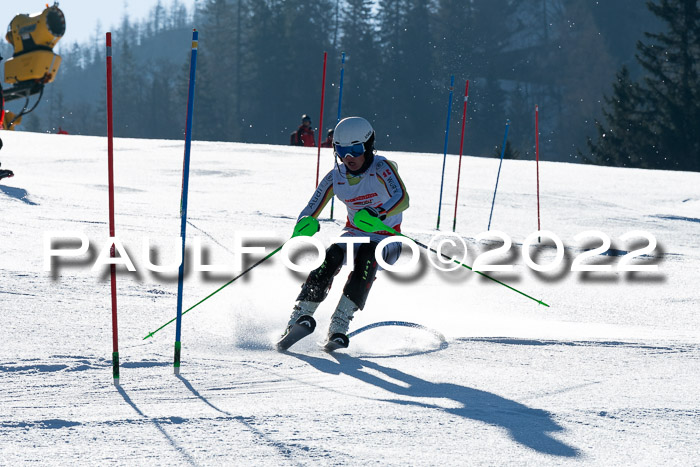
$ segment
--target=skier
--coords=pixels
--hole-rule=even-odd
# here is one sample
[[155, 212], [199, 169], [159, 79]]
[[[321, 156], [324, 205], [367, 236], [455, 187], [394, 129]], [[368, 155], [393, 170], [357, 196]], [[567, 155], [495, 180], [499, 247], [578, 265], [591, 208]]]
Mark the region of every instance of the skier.
[[[299, 219], [307, 216], [318, 217], [329, 200], [335, 195], [347, 206], [348, 217], [342, 237], [369, 237], [369, 243], [353, 243], [354, 270], [350, 274], [337, 307], [332, 316], [325, 349], [329, 351], [347, 347], [349, 343], [347, 335], [350, 321], [357, 310], [364, 308], [369, 291], [378, 269], [375, 257], [375, 250], [379, 242], [392, 234], [388, 232], [365, 233], [353, 223], [356, 212], [363, 210], [399, 232], [402, 219], [402, 212], [409, 207], [409, 196], [398, 173], [396, 164], [374, 153], [375, 133], [370, 123], [362, 117], [349, 117], [340, 121], [335, 128], [333, 139], [334, 156], [342, 161], [323, 178], [307, 205], [299, 215]], [[303, 285], [285, 331], [277, 345], [278, 350], [284, 350], [314, 330], [316, 324], [312, 316], [321, 302], [326, 298], [334, 277], [340, 270], [347, 255], [347, 243], [335, 243], [326, 250], [325, 262], [318, 268], [311, 272]], [[391, 242], [382, 250], [382, 258], [389, 264], [396, 263], [401, 252], [401, 243]]]

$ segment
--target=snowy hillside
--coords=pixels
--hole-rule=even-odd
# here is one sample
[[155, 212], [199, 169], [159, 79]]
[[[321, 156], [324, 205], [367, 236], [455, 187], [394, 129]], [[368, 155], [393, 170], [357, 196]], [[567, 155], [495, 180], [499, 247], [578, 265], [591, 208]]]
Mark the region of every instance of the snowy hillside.
[[[115, 141], [116, 230], [138, 272], [120, 272], [118, 283], [121, 389], [111, 383], [112, 332], [108, 274], [90, 270], [108, 238], [106, 138], [4, 132], [0, 161], [17, 175], [0, 183], [0, 463], [171, 465], [419, 465], [500, 464], [693, 465], [700, 447], [700, 294], [698, 290], [700, 207], [700, 174], [622, 169], [541, 162], [541, 228], [558, 234], [566, 248], [561, 268], [538, 274], [521, 259], [521, 244], [537, 227], [535, 163], [527, 161], [504, 161], [491, 227], [509, 234], [514, 244], [502, 262], [516, 265], [514, 271], [488, 273], [551, 306], [547, 308], [469, 271], [437, 272], [422, 249], [420, 265], [411, 273], [380, 273], [364, 309], [356, 314], [351, 331], [372, 323], [397, 320], [421, 324], [426, 330], [384, 325], [353, 336], [349, 349], [328, 356], [319, 347], [347, 273], [344, 268], [317, 314], [319, 329], [285, 354], [273, 350], [272, 340], [282, 332], [305, 274], [289, 272], [277, 255], [183, 317], [181, 377], [172, 375], [174, 323], [147, 340], [142, 338], [175, 316], [178, 273], [155, 273], [144, 269], [143, 238], [178, 237], [183, 145], [181, 141], [119, 139]], [[290, 237], [297, 216], [315, 189], [316, 149], [277, 146], [193, 142], [190, 177], [188, 241], [200, 237], [210, 264], [232, 265], [234, 238], [241, 231], [272, 231], [275, 237], [256, 242], [269, 252]], [[401, 232], [425, 244], [435, 234], [442, 154], [384, 153], [397, 163], [411, 198]], [[478, 253], [498, 245], [474, 240], [487, 229], [498, 159], [463, 158], [457, 230], [469, 247], [469, 265]], [[44, 233], [77, 230], [90, 237], [90, 251], [80, 258], [60, 260], [50, 272], [44, 270]], [[572, 261], [585, 250], [575, 235], [596, 229], [611, 237], [613, 253], [599, 257], [596, 264], [612, 264], [613, 272], [571, 272]], [[184, 307], [189, 307], [228, 281], [231, 274], [189, 272], [184, 287]], [[646, 230], [659, 241], [655, 250], [634, 262], [658, 267], [658, 272], [617, 272], [624, 254], [647, 244], [640, 236], [622, 242], [625, 232]], [[451, 232], [458, 157], [448, 156], [440, 231]], [[344, 208], [337, 203], [334, 222], [325, 208], [318, 237], [327, 244], [344, 226]], [[178, 247], [164, 240], [152, 261], [165, 265]], [[554, 260], [556, 248], [548, 243], [531, 256], [542, 265]], [[333, 166], [329, 148], [322, 150], [321, 176]], [[313, 255], [303, 254], [297, 261], [310, 262]], [[245, 259], [248, 266], [263, 255]], [[444, 344], [429, 329], [446, 337]]]

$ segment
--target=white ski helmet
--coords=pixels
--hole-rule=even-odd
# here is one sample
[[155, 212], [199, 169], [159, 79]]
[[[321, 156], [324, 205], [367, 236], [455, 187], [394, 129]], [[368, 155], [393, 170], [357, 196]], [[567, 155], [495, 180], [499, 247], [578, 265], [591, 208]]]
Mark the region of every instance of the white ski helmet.
[[[373, 151], [374, 137], [375, 133], [370, 123], [365, 119], [361, 117], [347, 117], [340, 121], [336, 126], [333, 135], [333, 143], [334, 147], [337, 145], [344, 147], [351, 146], [355, 144], [365, 144], [365, 151]], [[367, 144], [369, 142], [372, 144]]]

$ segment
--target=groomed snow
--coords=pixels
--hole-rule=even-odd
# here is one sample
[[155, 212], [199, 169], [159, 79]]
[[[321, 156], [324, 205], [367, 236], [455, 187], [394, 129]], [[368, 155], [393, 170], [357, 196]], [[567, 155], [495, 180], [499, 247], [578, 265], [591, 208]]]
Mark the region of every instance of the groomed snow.
[[[449, 273], [435, 271], [422, 250], [420, 267], [410, 274], [380, 273], [364, 310], [359, 311], [350, 329], [381, 321], [401, 320], [416, 323], [447, 336], [444, 344], [425, 330], [385, 326], [357, 334], [347, 350], [329, 356], [318, 347], [347, 275], [345, 268], [318, 312], [318, 331], [282, 355], [271, 344], [285, 325], [304, 275], [286, 270], [278, 254], [183, 317], [181, 377], [172, 375], [174, 323], [146, 341], [142, 338], [176, 315], [177, 274], [159, 274], [144, 270], [142, 239], [179, 236], [183, 143], [178, 141], [119, 139], [115, 140], [116, 230], [139, 273], [120, 272], [118, 283], [121, 388], [114, 387], [111, 372], [112, 332], [108, 274], [90, 269], [108, 238], [106, 138], [6, 132], [0, 160], [17, 175], [0, 183], [0, 464], [251, 465], [528, 465], [585, 463], [599, 465], [694, 465], [700, 448], [700, 294], [698, 290], [700, 207], [700, 174], [612, 168], [541, 162], [541, 228], [557, 233], [567, 248], [562, 268], [550, 273], [534, 273], [520, 257], [521, 244], [537, 227], [535, 164], [530, 161], [504, 161], [491, 227], [509, 234], [515, 246], [503, 260], [515, 264], [515, 272], [490, 274], [552, 306], [547, 308], [463, 269]], [[255, 243], [271, 251], [290, 236], [297, 215], [312, 194], [316, 173], [316, 149], [194, 141], [191, 160], [188, 238], [200, 237], [212, 264], [232, 264], [234, 235], [244, 231], [273, 231], [277, 237]], [[380, 152], [397, 164], [412, 199], [401, 230], [420, 242], [428, 243], [435, 232], [443, 155]], [[641, 229], [654, 235], [659, 246], [639, 263], [659, 265], [656, 273], [570, 272], [571, 261], [584, 250], [573, 236], [593, 228], [611, 236], [615, 250], [630, 251], [635, 245], [619, 240], [624, 233]], [[471, 264], [479, 247], [474, 238], [487, 228], [498, 159], [463, 158], [457, 231], [468, 244]], [[73, 230], [85, 232], [92, 247], [82, 258], [60, 261], [51, 272], [44, 271], [44, 233]], [[230, 279], [230, 274], [189, 272], [183, 300], [186, 309]], [[458, 159], [448, 156], [440, 231], [451, 232]], [[325, 209], [318, 238], [327, 243], [344, 225], [344, 208], [336, 202], [335, 222]], [[532, 254], [543, 265], [554, 258], [553, 246]], [[329, 149], [322, 150], [321, 176], [333, 166]], [[157, 261], [165, 264], [176, 248], [159, 248]], [[621, 256], [604, 256], [601, 261], [616, 267]], [[299, 263], [310, 262], [313, 255], [300, 254]]]

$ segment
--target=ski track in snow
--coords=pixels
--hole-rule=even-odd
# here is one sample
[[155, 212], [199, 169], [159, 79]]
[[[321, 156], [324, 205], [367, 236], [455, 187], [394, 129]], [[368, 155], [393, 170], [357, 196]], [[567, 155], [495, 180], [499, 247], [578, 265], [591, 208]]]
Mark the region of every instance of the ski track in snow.
[[[273, 341], [285, 324], [304, 274], [289, 272], [275, 256], [183, 317], [182, 375], [175, 377], [172, 368], [174, 323], [144, 342], [143, 337], [174, 316], [178, 274], [144, 272], [141, 240], [178, 235], [183, 144], [170, 141], [123, 139], [115, 140], [116, 231], [140, 272], [118, 274], [121, 387], [112, 385], [109, 278], [90, 269], [108, 237], [106, 143], [105, 138], [4, 132], [3, 162], [17, 175], [0, 183], [0, 317], [0, 464], [306, 465], [392, 465], [493, 464], [693, 465], [700, 449], [700, 324], [697, 286], [700, 174], [541, 163], [542, 225], [561, 236], [566, 248], [564, 266], [551, 274], [528, 271], [518, 253], [524, 240], [537, 226], [533, 161], [504, 161], [492, 226], [511, 235], [515, 249], [501, 259], [515, 263], [515, 272], [491, 274], [551, 305], [549, 309], [466, 271], [436, 272], [422, 255], [418, 271], [392, 275], [380, 273], [364, 310], [358, 312], [350, 330], [383, 320], [420, 323], [429, 330], [383, 326], [355, 335], [348, 350], [329, 355], [318, 348], [347, 273], [344, 269], [318, 313], [318, 331], [282, 354], [273, 351]], [[270, 251], [289, 237], [298, 213], [313, 192], [316, 149], [194, 141], [192, 151], [188, 237], [200, 236], [213, 264], [231, 264], [236, 231], [270, 230], [278, 236], [257, 243]], [[425, 243], [433, 236], [442, 155], [379, 152], [397, 163], [412, 200], [401, 231]], [[631, 249], [616, 240], [628, 230], [647, 230], [657, 238], [660, 247], [641, 261], [659, 266], [659, 273], [573, 273], [565, 269], [587, 246], [574, 243], [574, 235], [595, 228], [613, 238], [612, 250], [599, 264], [614, 264]], [[486, 229], [498, 160], [464, 158], [457, 231], [472, 253], [495, 242], [476, 243], [475, 236]], [[54, 262], [54, 272], [44, 271], [43, 236], [46, 231], [81, 230], [92, 240], [85, 257]], [[230, 279], [230, 274], [188, 272], [183, 303], [189, 307]], [[322, 217], [319, 238], [324, 242], [340, 233], [346, 213], [338, 202], [334, 221]], [[451, 222], [455, 184], [449, 169], [458, 162], [450, 156], [445, 184], [445, 229]], [[543, 247], [537, 257], [542, 264], [554, 258], [554, 248]], [[329, 152], [323, 151], [322, 174], [333, 166]], [[170, 252], [164, 245], [156, 260], [166, 263]], [[446, 335], [444, 344], [430, 330]]]

